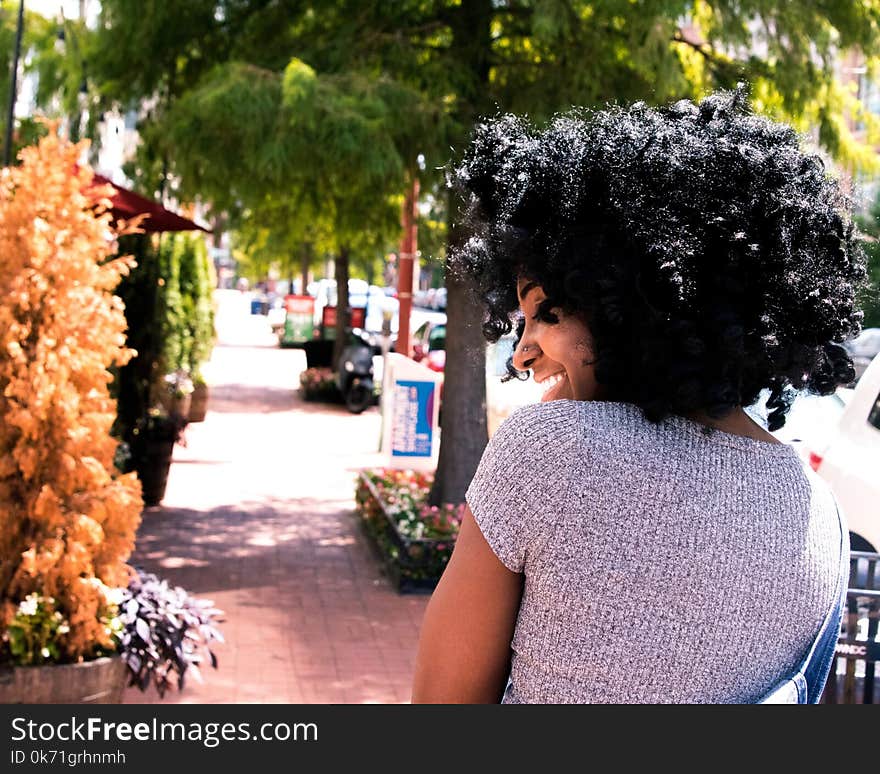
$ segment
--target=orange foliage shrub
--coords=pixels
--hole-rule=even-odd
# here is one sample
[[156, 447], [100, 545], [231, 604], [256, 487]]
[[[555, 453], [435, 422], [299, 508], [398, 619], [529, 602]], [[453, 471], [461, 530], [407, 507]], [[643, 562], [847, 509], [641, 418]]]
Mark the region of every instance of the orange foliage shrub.
[[109, 396], [110, 366], [126, 362], [133, 353], [125, 347], [125, 320], [122, 302], [112, 292], [134, 263], [129, 259], [116, 257], [106, 200], [95, 199], [108, 189], [90, 189], [92, 171], [76, 165], [83, 148], [61, 140], [54, 130], [38, 144], [21, 151], [22, 166], [0, 172], [0, 631], [5, 631], [20, 601], [33, 591], [53, 598], [71, 626], [60, 642], [60, 661], [74, 661], [94, 655], [98, 648], [113, 649], [111, 634], [98, 619], [106, 605], [105, 587], [127, 586], [130, 569], [125, 562], [131, 554], [142, 508], [140, 485], [135, 474], [119, 475], [113, 465], [117, 442], [109, 433], [115, 416], [115, 401]]

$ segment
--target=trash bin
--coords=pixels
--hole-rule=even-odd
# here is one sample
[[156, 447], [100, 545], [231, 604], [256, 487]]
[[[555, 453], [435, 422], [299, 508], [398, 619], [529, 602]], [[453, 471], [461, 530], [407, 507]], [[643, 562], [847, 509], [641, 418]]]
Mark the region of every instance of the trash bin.
[[334, 345], [333, 340], [320, 339], [316, 339], [304, 343], [303, 348], [305, 351], [307, 363], [307, 368], [320, 367], [332, 367], [332, 356]]

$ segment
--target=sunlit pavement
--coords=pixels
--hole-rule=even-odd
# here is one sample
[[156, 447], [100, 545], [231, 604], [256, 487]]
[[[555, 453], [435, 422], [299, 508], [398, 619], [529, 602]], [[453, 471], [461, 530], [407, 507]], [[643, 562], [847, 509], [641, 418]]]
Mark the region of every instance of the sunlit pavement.
[[184, 688], [160, 699], [154, 690], [127, 689], [125, 703], [396, 703], [408, 701], [418, 632], [427, 596], [397, 594], [384, 577], [354, 515], [354, 481], [359, 468], [382, 463], [378, 450], [381, 419], [376, 407], [354, 416], [343, 407], [302, 402], [296, 389], [306, 362], [302, 350], [278, 348], [264, 316], [251, 316], [248, 295], [218, 290], [218, 344], [206, 372], [211, 391], [206, 421], [188, 426], [184, 445], [177, 445], [163, 504], [145, 510], [132, 562], [223, 608], [227, 619], [220, 627], [227, 641], [216, 648], [220, 668], [203, 667], [201, 684], [190, 675]]

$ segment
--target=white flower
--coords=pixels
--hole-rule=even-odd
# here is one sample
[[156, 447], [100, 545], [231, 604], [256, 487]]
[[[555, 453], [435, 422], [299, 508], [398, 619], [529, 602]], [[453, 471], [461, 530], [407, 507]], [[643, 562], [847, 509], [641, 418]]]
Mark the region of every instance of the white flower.
[[27, 596], [19, 605], [19, 614], [27, 616], [33, 616], [37, 614], [39, 602], [39, 597], [35, 592]]
[[104, 595], [108, 604], [113, 605], [120, 605], [123, 601], [125, 589], [118, 587], [110, 587], [104, 586]]

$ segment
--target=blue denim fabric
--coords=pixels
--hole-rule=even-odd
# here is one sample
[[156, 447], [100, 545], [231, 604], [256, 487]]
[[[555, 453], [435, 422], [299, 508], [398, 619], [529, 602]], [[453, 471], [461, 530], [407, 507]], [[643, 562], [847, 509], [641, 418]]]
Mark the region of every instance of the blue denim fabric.
[[783, 703], [802, 704], [818, 704], [835, 657], [835, 647], [839, 636], [842, 617], [845, 606], [849, 572], [849, 533], [838, 505], [838, 516], [840, 520], [841, 536], [840, 568], [836, 601], [836, 605], [828, 612], [821, 628], [808, 653], [795, 674], [778, 685], [764, 696], [758, 703], [773, 704]]

